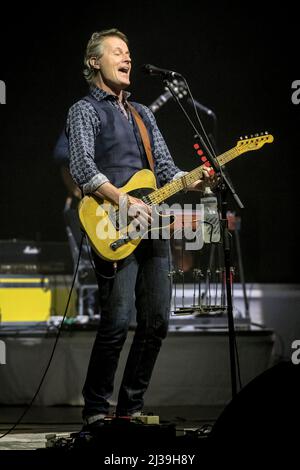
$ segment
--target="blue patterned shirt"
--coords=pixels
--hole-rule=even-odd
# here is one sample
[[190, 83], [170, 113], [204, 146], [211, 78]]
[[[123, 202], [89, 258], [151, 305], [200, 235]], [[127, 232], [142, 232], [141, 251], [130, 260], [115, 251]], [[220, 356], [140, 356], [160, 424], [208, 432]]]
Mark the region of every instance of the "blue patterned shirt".
[[[95, 162], [95, 141], [97, 137], [101, 132], [101, 122], [97, 112], [90, 102], [84, 100], [80, 100], [71, 107], [68, 114], [67, 123], [67, 129], [69, 140], [70, 164], [70, 171], [74, 180], [82, 189], [84, 194], [92, 193], [100, 186], [104, 183], [109, 181], [105, 175], [100, 172]], [[153, 157], [155, 165], [155, 169], [160, 183], [162, 185], [185, 174], [177, 167], [159, 130], [154, 115], [147, 106], [143, 106], [152, 126], [153, 142]], [[97, 87], [91, 87], [90, 91], [91, 95], [99, 101], [106, 99], [121, 112], [132, 122], [131, 114], [126, 111], [126, 102], [130, 94], [124, 91], [124, 103], [121, 104], [116, 96], [112, 95]]]

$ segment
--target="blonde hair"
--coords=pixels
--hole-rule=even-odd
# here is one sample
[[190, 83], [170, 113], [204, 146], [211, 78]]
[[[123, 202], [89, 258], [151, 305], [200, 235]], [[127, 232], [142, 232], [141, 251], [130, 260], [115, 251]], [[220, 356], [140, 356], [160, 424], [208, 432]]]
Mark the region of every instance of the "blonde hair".
[[84, 65], [83, 74], [85, 78], [90, 85], [93, 81], [98, 71], [98, 70], [93, 68], [90, 63], [90, 59], [93, 57], [100, 58], [103, 54], [103, 42], [105, 38], [110, 37], [118, 37], [124, 41], [128, 46], [128, 39], [125, 34], [114, 28], [111, 29], [103, 30], [99, 32], [94, 32], [91, 37], [87, 45], [85, 54], [84, 59]]

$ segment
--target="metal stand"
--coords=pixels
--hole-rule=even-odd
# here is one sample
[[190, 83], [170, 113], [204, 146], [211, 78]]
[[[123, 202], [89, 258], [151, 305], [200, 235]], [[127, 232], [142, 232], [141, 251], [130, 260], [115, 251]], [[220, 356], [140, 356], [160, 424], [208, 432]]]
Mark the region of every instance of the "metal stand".
[[165, 84], [188, 121], [205, 151], [205, 155], [217, 175], [222, 179], [218, 193], [219, 206], [221, 214], [222, 234], [224, 254], [225, 273], [226, 285], [227, 309], [229, 340], [230, 366], [231, 375], [232, 395], [233, 398], [237, 393], [236, 361], [235, 352], [235, 333], [233, 315], [233, 311], [231, 285], [231, 251], [230, 234], [228, 228], [228, 221], [226, 216], [227, 210], [227, 196], [229, 191], [240, 208], [244, 207], [234, 189], [232, 184], [224, 173], [202, 137], [176, 95], [172, 89], [171, 85], [168, 80], [164, 80]]

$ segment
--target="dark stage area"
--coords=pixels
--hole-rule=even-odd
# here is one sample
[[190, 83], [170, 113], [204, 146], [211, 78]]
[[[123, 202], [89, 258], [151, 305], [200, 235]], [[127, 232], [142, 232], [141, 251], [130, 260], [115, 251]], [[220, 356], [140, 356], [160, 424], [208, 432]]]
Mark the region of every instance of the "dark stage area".
[[[138, 453], [152, 445], [165, 456], [169, 447], [196, 456], [192, 464], [201, 468], [201, 456], [211, 459], [228, 456], [240, 449], [245, 449], [249, 457], [258, 455], [259, 449], [268, 450], [270, 458], [284, 451], [288, 462], [296, 435], [290, 430], [299, 424], [300, 335], [299, 174], [300, 79], [298, 68], [298, 44], [299, 18], [290, 5], [246, 4], [234, 8], [228, 1], [219, 5], [205, 2], [145, 2], [127, 2], [72, 4], [48, 4], [8, 6], [2, 17], [0, 35], [0, 154], [2, 163], [0, 193], [1, 230], [0, 235], [0, 452], [9, 464], [15, 456], [35, 456], [36, 462], [57, 461], [55, 444], [68, 447], [71, 433], [78, 434], [82, 428], [83, 388], [93, 344], [101, 316], [95, 273], [91, 266], [91, 253], [84, 242], [73, 294], [69, 297], [80, 246], [80, 234], [77, 212], [79, 199], [68, 191], [63, 166], [54, 157], [54, 147], [65, 125], [69, 108], [89, 92], [82, 73], [85, 46], [94, 31], [116, 28], [128, 35], [132, 59], [130, 100], [150, 107], [177, 167], [188, 172], [202, 164], [199, 140], [160, 75], [147, 75], [142, 65], [149, 64], [180, 74], [171, 77], [177, 98], [204, 136], [188, 95], [189, 87], [198, 105], [199, 116], [217, 156], [227, 154], [225, 171], [244, 207], [239, 206], [228, 191], [224, 205], [229, 231], [219, 229], [220, 240], [207, 239], [201, 248], [187, 251], [174, 235], [171, 245], [173, 263], [169, 265], [168, 279], [172, 280], [170, 322], [145, 398], [144, 416], [159, 416], [158, 428], [148, 428], [140, 422], [124, 422], [93, 440], [82, 436], [76, 442], [84, 456], [94, 453], [126, 455], [126, 448]], [[169, 197], [168, 204], [190, 205], [181, 212], [187, 222], [178, 222], [181, 231], [185, 223], [192, 227], [205, 216], [199, 212], [200, 194], [194, 191], [186, 192], [186, 180], [180, 191]], [[116, 374], [114, 391], [110, 398], [111, 413], [115, 412], [123, 371], [137, 325], [133, 306], [129, 329]], [[49, 369], [31, 407], [16, 427], [1, 438], [18, 420], [34, 396], [46, 369], [58, 334], [60, 334]], [[228, 324], [228, 299], [232, 298], [236, 339], [231, 344]], [[230, 239], [230, 272], [226, 279], [224, 247]], [[232, 353], [235, 357], [237, 394], [233, 393]], [[59, 329], [69, 299], [68, 309], [61, 333]], [[280, 445], [267, 446], [267, 437]], [[135, 466], [150, 466], [140, 460]], [[151, 297], [157, 299], [158, 288]]]

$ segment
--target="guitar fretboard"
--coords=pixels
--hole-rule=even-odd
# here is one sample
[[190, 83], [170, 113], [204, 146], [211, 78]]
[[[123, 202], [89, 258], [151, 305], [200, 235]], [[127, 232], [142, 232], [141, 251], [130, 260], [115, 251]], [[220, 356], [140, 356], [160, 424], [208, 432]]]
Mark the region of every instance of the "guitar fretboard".
[[[165, 200], [201, 178], [203, 173], [203, 170], [205, 167], [203, 163], [202, 165], [196, 168], [182, 177], [168, 183], [163, 187], [158, 189], [147, 195], [147, 200], [149, 200], [151, 204], [159, 204]], [[225, 164], [233, 159], [241, 153], [245, 152], [247, 150], [245, 145], [244, 149], [243, 147], [238, 149], [235, 147], [217, 157], [218, 162], [221, 166]]]

